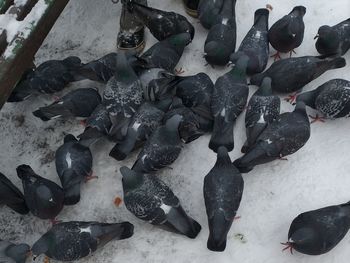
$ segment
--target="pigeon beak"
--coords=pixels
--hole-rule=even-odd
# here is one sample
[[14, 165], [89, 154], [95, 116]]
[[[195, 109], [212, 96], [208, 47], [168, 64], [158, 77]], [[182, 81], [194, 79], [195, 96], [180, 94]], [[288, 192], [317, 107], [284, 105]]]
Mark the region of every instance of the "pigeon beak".
[[314, 40], [318, 38], [319, 36], [319, 34], [317, 34], [314, 38]]

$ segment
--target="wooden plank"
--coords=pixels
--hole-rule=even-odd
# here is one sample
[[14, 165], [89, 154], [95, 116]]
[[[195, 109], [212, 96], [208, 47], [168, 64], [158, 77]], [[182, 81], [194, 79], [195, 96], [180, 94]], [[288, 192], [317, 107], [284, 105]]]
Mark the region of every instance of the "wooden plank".
[[3, 106], [13, 89], [25, 70], [31, 66], [35, 55], [38, 50], [57, 19], [69, 1], [70, 0], [45, 0], [45, 3], [48, 5], [45, 12], [36, 25], [32, 30], [26, 39], [18, 38], [11, 44], [15, 46], [13, 51], [14, 55], [8, 58], [0, 57], [0, 108]]

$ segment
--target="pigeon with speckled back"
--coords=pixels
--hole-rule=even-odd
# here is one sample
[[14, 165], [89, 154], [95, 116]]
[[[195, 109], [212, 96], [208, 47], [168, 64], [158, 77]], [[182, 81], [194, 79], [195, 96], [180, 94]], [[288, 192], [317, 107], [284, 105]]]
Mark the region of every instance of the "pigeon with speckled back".
[[131, 170], [125, 166], [120, 169], [122, 176], [122, 181], [124, 196], [124, 201], [127, 209], [137, 217], [154, 225], [158, 225], [163, 227], [167, 230], [181, 234], [193, 239], [197, 236], [201, 229], [200, 224], [190, 217], [187, 214], [184, 209], [183, 209], [179, 200], [165, 183], [153, 175], [148, 175]]
[[280, 98], [277, 96], [272, 94], [271, 83], [271, 78], [265, 77], [261, 86], [253, 95], [250, 99], [248, 105], [245, 117], [245, 123], [247, 139], [241, 150], [243, 154], [250, 146], [254, 144], [256, 140], [265, 129], [269, 123], [271, 123], [279, 117], [280, 113]]
[[38, 175], [34, 172], [30, 166], [26, 165], [21, 165], [17, 167], [17, 175], [22, 181], [24, 191], [24, 195], [26, 203], [29, 209], [33, 215], [38, 217], [41, 219], [49, 219], [54, 221], [56, 217], [61, 211], [63, 209], [64, 199], [64, 191], [60, 186], [53, 182]]
[[242, 176], [236, 167], [232, 163], [227, 150], [224, 146], [220, 146], [217, 155], [217, 160], [214, 166], [206, 176], [205, 175], [203, 190], [207, 216], [208, 217], [209, 233], [207, 244], [208, 249], [214, 251], [224, 251], [226, 247], [227, 235], [231, 227], [237, 211], [239, 207], [243, 193], [244, 183]]
[[56, 170], [59, 177], [65, 194], [64, 199], [64, 205], [74, 205], [80, 201], [80, 186], [83, 181], [87, 181], [92, 175], [92, 165], [93, 159], [92, 154], [89, 148], [83, 145], [73, 136], [73, 135], [69, 134], [64, 137], [64, 144], [59, 147], [56, 152], [55, 157]]
[[310, 138], [310, 124], [308, 116], [305, 109], [306, 105], [302, 102], [297, 102], [296, 106], [293, 112], [288, 112], [281, 114], [277, 120], [269, 124], [256, 140], [254, 144], [248, 148], [245, 154], [240, 158], [234, 161], [234, 165], [243, 173], [246, 173], [250, 171], [257, 165], [264, 164], [284, 157], [293, 154], [303, 147]]
[[313, 80], [317, 78], [327, 71], [330, 70], [344, 67], [346, 63], [345, 59], [340, 57], [334, 58], [327, 58], [311, 56], [300, 57], [283, 59], [275, 62], [264, 72], [252, 76], [250, 80], [250, 84], [260, 86], [265, 77], [270, 77], [272, 81], [272, 90], [281, 93], [287, 93], [299, 91], [306, 85]]
[[327, 118], [336, 119], [334, 118], [350, 117], [350, 81], [342, 79], [334, 79], [329, 81], [328, 81], [317, 88], [311, 91], [300, 94], [297, 98], [297, 101], [302, 101], [308, 106], [320, 112]]
[[35, 242], [32, 248], [32, 253], [34, 259], [43, 254], [52, 259], [60, 261], [69, 261], [78, 260], [90, 255], [98, 249], [101, 248], [109, 242], [115, 240], [120, 240], [129, 238], [133, 235], [134, 227], [130, 222], [115, 223], [83, 222], [78, 221], [73, 221], [56, 224], [52, 226], [52, 228], [43, 235], [39, 240]]
[[350, 202], [342, 204], [330, 206], [315, 210], [302, 213], [294, 219], [290, 227], [288, 235], [288, 242], [283, 245], [287, 246], [285, 250], [289, 248], [292, 253], [294, 248], [298, 252], [309, 255], [321, 255], [327, 253], [340, 243], [340, 242], [345, 236], [349, 230], [350, 226]]
[[255, 11], [254, 20], [254, 24], [245, 37], [237, 51], [230, 56], [230, 60], [234, 65], [242, 55], [248, 55], [249, 59], [247, 70], [248, 75], [254, 74], [262, 72], [266, 67], [269, 57], [269, 50], [268, 29], [269, 9], [262, 8]]
[[0, 238], [0, 262], [3, 263], [25, 263], [27, 258], [30, 254], [30, 246], [27, 244], [19, 244], [17, 245], [12, 243], [8, 241], [2, 240]]
[[23, 194], [4, 174], [0, 173], [0, 205], [5, 205], [7, 206], [18, 213], [22, 214], [26, 214], [30, 212], [25, 202], [25, 200]]

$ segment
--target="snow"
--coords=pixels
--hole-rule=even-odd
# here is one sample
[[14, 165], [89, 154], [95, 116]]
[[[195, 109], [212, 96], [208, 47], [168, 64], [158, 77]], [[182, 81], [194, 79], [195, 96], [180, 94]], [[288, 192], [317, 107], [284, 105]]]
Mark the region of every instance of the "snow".
[[[350, 201], [350, 169], [349, 155], [350, 140], [349, 136], [350, 124], [349, 119], [338, 119], [312, 125], [311, 137], [306, 146], [285, 161], [276, 161], [259, 167], [244, 176], [245, 186], [243, 197], [238, 213], [241, 218], [235, 221], [228, 236], [227, 249], [222, 253], [209, 252], [206, 247], [208, 228], [203, 196], [203, 179], [215, 163], [216, 155], [208, 148], [209, 136], [207, 135], [184, 147], [179, 158], [172, 166], [173, 170], [163, 169], [158, 175], [170, 186], [179, 198], [185, 210], [202, 225], [202, 231], [194, 240], [162, 230], [138, 219], [128, 212], [123, 204], [116, 209], [113, 202], [116, 196], [123, 197], [120, 169], [121, 164], [131, 167], [136, 157], [136, 153], [123, 162], [114, 161], [107, 155], [114, 144], [103, 140], [93, 147], [94, 161], [94, 172], [99, 178], [82, 186], [82, 195], [80, 203], [74, 206], [66, 206], [58, 216], [58, 220], [85, 220], [107, 222], [129, 221], [135, 225], [135, 235], [127, 240], [111, 242], [93, 255], [80, 261], [86, 263], [152, 262], [183, 263], [230, 262], [253, 263], [346, 263], [350, 257], [350, 234], [332, 251], [322, 256], [313, 257], [295, 253], [291, 256], [287, 251], [283, 254], [281, 242], [286, 242], [290, 223], [300, 213], [325, 206]], [[5, 105], [0, 114], [1, 149], [0, 154], [1, 172], [7, 175], [21, 189], [20, 179], [16, 176], [15, 168], [22, 163], [30, 164], [38, 174], [59, 183], [53, 160], [54, 152], [63, 142], [64, 133], [70, 132], [77, 135], [84, 129], [76, 120], [43, 122], [31, 114], [36, 108], [54, 101], [50, 96], [41, 96], [22, 103]], [[95, 59], [115, 50], [119, 24], [117, 16], [120, 11], [120, 4], [114, 5], [109, 1], [75, 0], [70, 2], [37, 55], [36, 60], [37, 64], [49, 59], [58, 59], [77, 54], [84, 62]], [[294, 5], [303, 5], [308, 8], [305, 16], [306, 30], [303, 45], [295, 51], [300, 55], [317, 55], [313, 39], [319, 26], [326, 24], [333, 25], [349, 17], [350, 4], [348, 0], [329, 1], [325, 0], [302, 0], [290, 1], [270, 0], [273, 10], [270, 15], [270, 24], [291, 11]], [[51, 223], [31, 216], [19, 216], [6, 207], [1, 207], [0, 218], [0, 238], [18, 242], [26, 242], [32, 245], [49, 227]], [[196, 26], [196, 35], [192, 44], [188, 46], [178, 67], [182, 67], [188, 75], [204, 71], [215, 80], [230, 69], [205, 67], [206, 62], [203, 57], [203, 45], [207, 32], [194, 18], [188, 18]], [[256, 9], [265, 6], [266, 2], [255, 0], [247, 1], [237, 0], [237, 47], [253, 23], [253, 14]], [[305, 91], [310, 90], [333, 78], [349, 79], [350, 65], [345, 68], [329, 71], [305, 87]], [[244, 114], [239, 117], [235, 129], [235, 150], [229, 154], [233, 160], [240, 156], [239, 151], [245, 140]], [[149, 5], [185, 14], [181, 1], [166, 0], [160, 1], [152, 0]], [[84, 81], [70, 85], [70, 89], [84, 87], [104, 87], [93, 82]], [[147, 48], [157, 42], [147, 31]], [[282, 111], [290, 111], [294, 107], [283, 101]], [[350, 62], [350, 51], [344, 57]], [[251, 94], [257, 89], [252, 86]]]

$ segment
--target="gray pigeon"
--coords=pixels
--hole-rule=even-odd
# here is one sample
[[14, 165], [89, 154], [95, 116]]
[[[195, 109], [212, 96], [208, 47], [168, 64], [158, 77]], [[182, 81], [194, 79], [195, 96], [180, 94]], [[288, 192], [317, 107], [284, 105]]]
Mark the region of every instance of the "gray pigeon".
[[26, 165], [21, 165], [17, 167], [17, 171], [18, 177], [22, 180], [24, 192], [25, 200], [28, 207], [32, 214], [42, 219], [49, 219], [53, 222], [55, 222], [55, 217], [59, 214], [63, 207], [64, 199], [64, 192], [62, 188], [55, 183], [40, 176], [35, 173], [30, 166]]
[[195, 30], [192, 24], [188, 21], [186, 17], [174, 12], [168, 12], [150, 7], [140, 4], [133, 0], [122, 0], [122, 3], [126, 4], [129, 11], [137, 16], [140, 21], [147, 27], [155, 38], [160, 41], [172, 36], [183, 33], [189, 33], [192, 40], [194, 38]]
[[295, 248], [295, 250], [301, 253], [309, 255], [321, 255], [326, 253], [333, 249], [346, 235], [350, 227], [350, 202], [339, 205], [335, 205], [311, 211], [305, 212], [297, 216], [293, 221], [290, 227], [288, 235], [288, 242], [282, 244], [287, 246], [283, 250], [290, 249], [291, 254]]
[[329, 26], [325, 25], [320, 27], [316, 36], [315, 35], [316, 43], [316, 48], [319, 53], [325, 55], [336, 55], [341, 56], [345, 54], [350, 48], [350, 18], [334, 26]]
[[30, 246], [26, 244], [19, 244], [17, 245], [12, 243], [8, 241], [5, 241], [0, 239], [0, 262], [3, 263], [25, 263], [27, 258], [30, 254]]
[[307, 9], [303, 6], [295, 6], [289, 14], [283, 17], [279, 20], [273, 24], [268, 33], [268, 37], [270, 42], [273, 47], [277, 52], [273, 57], [277, 58], [281, 58], [279, 54], [280, 52], [285, 53], [290, 52], [291, 55], [294, 49], [300, 46], [303, 40], [305, 27], [303, 19]]
[[92, 154], [89, 148], [79, 143], [77, 139], [73, 135], [69, 134], [64, 137], [64, 144], [57, 149], [55, 156], [56, 171], [61, 181], [62, 187], [64, 191], [64, 205], [74, 205], [80, 201], [80, 186], [82, 181], [88, 181], [92, 176], [92, 163], [93, 161]]
[[230, 56], [235, 50], [236, 44], [236, 25], [235, 10], [236, 0], [225, 0], [221, 10], [216, 19], [216, 23], [211, 27], [204, 45], [204, 56], [207, 62], [212, 65], [225, 65], [229, 62]]
[[4, 174], [0, 173], [0, 205], [5, 205], [7, 206], [18, 213], [23, 214], [23, 215], [29, 213], [29, 210], [25, 202], [25, 200], [23, 194]]
[[181, 151], [182, 147], [182, 142], [179, 133], [178, 129], [183, 117], [179, 115], [175, 115], [167, 121], [165, 125], [157, 128], [152, 134], [145, 144], [132, 168], [134, 171], [138, 172], [147, 173], [158, 170], [162, 168], [167, 167], [173, 163], [178, 157]]
[[200, 21], [201, 24], [207, 29], [209, 29], [217, 23], [217, 18], [219, 14], [222, 10], [224, 5], [224, 0], [201, 0], [199, 1], [198, 10], [198, 17]]
[[254, 20], [254, 24], [245, 37], [237, 51], [230, 56], [230, 60], [234, 65], [241, 56], [245, 54], [249, 57], [249, 61], [247, 69], [247, 74], [251, 75], [262, 72], [266, 67], [269, 57], [269, 51], [268, 28], [269, 10], [264, 8], [255, 11]]
[[271, 79], [267, 76], [263, 81], [261, 86], [254, 94], [250, 99], [247, 109], [245, 117], [245, 124], [246, 130], [247, 140], [242, 149], [243, 154], [250, 146], [254, 144], [256, 140], [265, 129], [269, 123], [271, 123], [279, 117], [280, 113], [280, 99], [278, 96], [272, 95], [271, 83]]
[[182, 207], [179, 200], [165, 183], [153, 175], [147, 175], [131, 170], [125, 166], [120, 168], [120, 171], [123, 177], [122, 180], [124, 196], [124, 201], [127, 209], [137, 217], [154, 225], [159, 225], [170, 231], [185, 235], [190, 238], [195, 238], [201, 230], [200, 224], [190, 217], [187, 214]]
[[234, 165], [242, 172], [246, 173], [252, 170], [257, 165], [267, 163], [284, 157], [294, 153], [304, 146], [310, 137], [310, 123], [306, 111], [304, 102], [297, 102], [296, 106], [294, 111], [281, 114], [277, 120], [269, 124], [256, 140], [255, 144], [248, 149], [244, 156], [234, 161]]
[[302, 101], [308, 106], [319, 111], [327, 118], [333, 118], [350, 117], [350, 81], [342, 79], [333, 79], [328, 81], [314, 90], [300, 94], [297, 98], [297, 101]]
[[111, 151], [109, 155], [117, 160], [123, 160], [135, 149], [137, 145], [142, 143], [147, 140], [156, 129], [162, 124], [162, 120], [165, 113], [154, 105], [148, 102], [144, 102], [140, 107], [133, 117], [131, 122], [130, 122], [126, 137], [122, 142], [116, 144], [114, 148]]
[[67, 222], [56, 224], [37, 241], [35, 243], [32, 248], [32, 251], [34, 259], [40, 255], [43, 254], [52, 259], [60, 261], [69, 261], [78, 260], [89, 255], [113, 240], [120, 240], [129, 238], [133, 235], [134, 227], [131, 223], [127, 222], [109, 224], [107, 223], [70, 221], [72, 222]]
[[212, 97], [211, 108], [212, 114], [214, 117], [214, 127], [211, 139], [209, 143], [209, 148], [216, 152], [220, 146], [225, 146], [228, 151], [232, 151], [234, 147], [234, 141], [233, 130], [234, 124], [237, 118], [242, 112], [246, 105], [249, 93], [246, 77], [246, 69], [249, 58], [244, 55], [238, 61], [234, 68], [230, 71], [216, 80]]
[[81, 60], [77, 57], [69, 57], [63, 60], [53, 60], [47, 61], [38, 66], [37, 68], [28, 70], [24, 73], [21, 79], [16, 86], [14, 90], [10, 96], [7, 102], [17, 102], [22, 101], [28, 98], [33, 95], [46, 94], [51, 94], [62, 90], [70, 83], [81, 79], [78, 73], [79, 70], [82, 65]]
[[58, 118], [64, 118], [75, 117], [86, 118], [90, 116], [95, 109], [101, 102], [101, 97], [96, 89], [90, 88], [80, 88], [82, 89], [77, 89], [70, 92], [50, 105], [49, 106], [41, 107], [37, 110], [33, 112], [33, 115], [39, 118], [44, 121], [47, 121]]
[[119, 52], [115, 75], [109, 80], [105, 88], [103, 96], [103, 104], [108, 111], [112, 122], [112, 127], [110, 132], [117, 137], [121, 139], [125, 136], [131, 118], [143, 101], [143, 92], [140, 80], [129, 63], [124, 52]]
[[341, 68], [346, 65], [345, 59], [340, 57], [336, 58], [330, 58], [322, 59], [322, 57], [304, 56], [303, 57], [289, 58], [274, 62], [265, 72], [252, 76], [250, 80], [250, 84], [260, 86], [265, 77], [270, 77], [272, 81], [272, 90], [281, 93], [288, 93], [301, 90], [307, 84], [321, 75], [325, 72], [332, 69]]
[[232, 163], [227, 150], [223, 145], [218, 148], [217, 160], [214, 166], [204, 179], [204, 188], [203, 186], [204, 197], [210, 233], [207, 244], [208, 249], [214, 251], [225, 251], [226, 245], [227, 235], [230, 229], [241, 201], [244, 187], [244, 182], [242, 176], [236, 167]]

